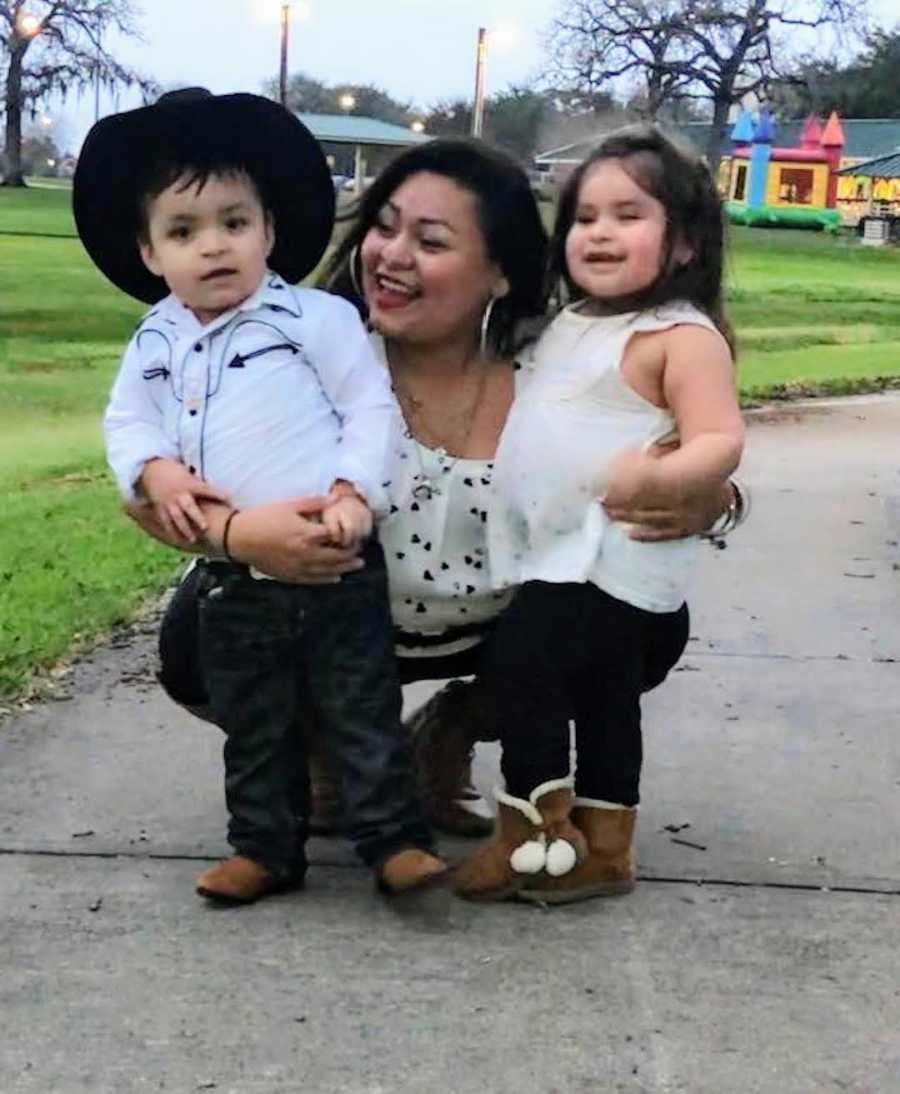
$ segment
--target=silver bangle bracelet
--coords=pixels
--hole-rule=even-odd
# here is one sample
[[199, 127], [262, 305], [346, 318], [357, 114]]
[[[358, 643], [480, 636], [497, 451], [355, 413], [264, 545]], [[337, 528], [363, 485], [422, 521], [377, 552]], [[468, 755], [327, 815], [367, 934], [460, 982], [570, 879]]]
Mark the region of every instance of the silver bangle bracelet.
[[751, 506], [749, 490], [746, 485], [735, 478], [730, 478], [729, 483], [732, 492], [732, 496], [727, 508], [717, 519], [711, 528], [701, 533], [701, 537], [707, 539], [715, 548], [724, 549], [726, 545], [725, 537], [748, 520]]

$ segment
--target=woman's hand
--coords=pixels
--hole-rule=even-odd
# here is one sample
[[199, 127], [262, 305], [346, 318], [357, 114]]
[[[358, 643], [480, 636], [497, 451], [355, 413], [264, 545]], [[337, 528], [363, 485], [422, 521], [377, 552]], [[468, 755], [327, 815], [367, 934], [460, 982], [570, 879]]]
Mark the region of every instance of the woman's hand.
[[654, 464], [676, 446], [666, 445], [652, 447], [647, 453], [627, 452], [616, 458], [611, 465], [608, 486], [602, 501], [609, 519], [631, 525], [628, 531], [630, 538], [643, 541], [662, 541], [682, 538], [706, 531], [727, 508], [732, 499], [732, 491], [727, 481], [713, 488], [680, 489], [675, 491], [654, 473]]
[[197, 552], [203, 552], [203, 543], [195, 539], [189, 541], [169, 526], [165, 525], [157, 513], [155, 506], [150, 501], [128, 503], [124, 505], [124, 512], [131, 519], [147, 534], [165, 545], [184, 551]]
[[329, 530], [321, 522], [320, 515], [328, 500], [323, 497], [309, 497], [287, 502], [277, 502], [241, 511], [232, 520], [229, 531], [229, 552], [232, 558], [255, 567], [267, 575], [282, 581], [298, 584], [338, 583], [342, 574], [363, 568], [364, 563], [357, 557], [356, 549], [337, 546], [331, 543]]

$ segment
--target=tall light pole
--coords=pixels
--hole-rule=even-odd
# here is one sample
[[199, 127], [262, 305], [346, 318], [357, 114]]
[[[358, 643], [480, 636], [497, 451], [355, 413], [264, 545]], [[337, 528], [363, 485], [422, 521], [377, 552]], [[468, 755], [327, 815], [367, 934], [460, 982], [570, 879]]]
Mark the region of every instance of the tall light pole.
[[95, 123], [99, 120], [100, 98], [100, 65], [102, 46], [102, 34], [98, 28], [97, 36], [94, 81], [94, 93]]
[[287, 106], [288, 51], [289, 24], [290, 18], [290, 3], [281, 3], [281, 44], [280, 67], [280, 101], [283, 106]]
[[482, 136], [484, 114], [485, 64], [487, 52], [487, 29], [481, 26], [478, 30], [475, 78], [475, 87], [471, 131], [472, 136], [478, 138]]

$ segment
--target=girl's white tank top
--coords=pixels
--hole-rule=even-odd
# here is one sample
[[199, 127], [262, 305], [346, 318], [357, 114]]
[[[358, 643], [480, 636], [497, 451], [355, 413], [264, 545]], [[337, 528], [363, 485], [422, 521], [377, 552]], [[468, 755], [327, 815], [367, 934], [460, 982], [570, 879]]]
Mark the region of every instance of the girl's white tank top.
[[532, 579], [553, 582], [592, 582], [612, 596], [657, 614], [677, 610], [685, 599], [698, 555], [698, 537], [658, 543], [639, 542], [628, 538], [626, 527], [610, 521], [601, 504], [609, 463], [623, 448], [648, 446], [674, 433], [675, 423], [672, 413], [647, 401], [623, 380], [621, 365], [626, 346], [635, 333], [659, 331], [686, 324], [716, 329], [711, 320], [688, 302], [672, 302], [656, 309], [604, 317], [580, 314], [573, 306], [562, 311], [535, 345], [525, 367], [532, 375], [520, 388], [503, 433], [495, 462], [488, 531], [490, 567], [495, 587], [504, 588]]

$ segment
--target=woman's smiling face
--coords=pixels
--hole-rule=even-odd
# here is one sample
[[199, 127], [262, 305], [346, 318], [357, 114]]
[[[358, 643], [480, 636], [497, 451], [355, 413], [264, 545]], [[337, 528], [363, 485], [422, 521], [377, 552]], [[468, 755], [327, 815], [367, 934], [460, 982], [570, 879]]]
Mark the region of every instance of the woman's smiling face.
[[447, 176], [421, 171], [407, 178], [391, 195], [362, 241], [360, 249], [364, 292], [372, 325], [386, 338], [422, 343], [451, 341], [470, 337], [477, 342], [481, 319], [488, 300], [498, 292], [503, 279], [498, 267], [489, 257], [478, 214], [477, 197]]

